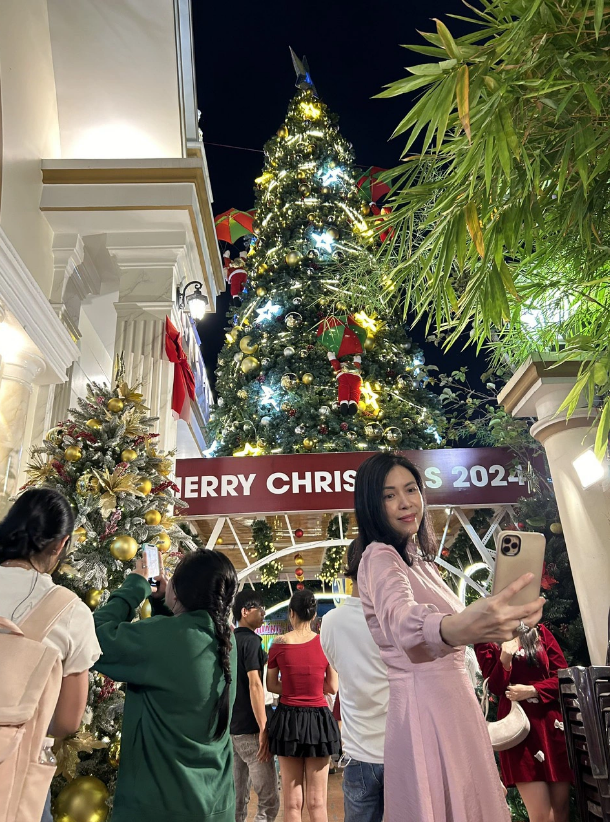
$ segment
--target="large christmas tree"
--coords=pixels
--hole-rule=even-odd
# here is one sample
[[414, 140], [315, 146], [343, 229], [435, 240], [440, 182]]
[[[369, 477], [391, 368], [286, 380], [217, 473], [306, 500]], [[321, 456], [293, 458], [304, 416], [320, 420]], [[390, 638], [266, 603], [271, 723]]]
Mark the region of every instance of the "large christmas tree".
[[247, 278], [238, 308], [228, 314], [230, 321], [217, 372], [218, 408], [211, 418], [219, 455], [428, 448], [435, 444], [440, 418], [434, 396], [424, 387], [427, 376], [421, 354], [407, 337], [403, 326], [386, 317], [365, 315], [356, 295], [342, 292], [338, 273], [341, 261], [349, 257], [365, 264], [377, 234], [367, 217], [372, 210], [357, 188], [351, 147], [338, 131], [337, 119], [318, 97], [308, 77], [300, 76], [300, 86], [276, 135], [265, 145], [265, 167], [256, 182], [255, 234], [244, 266]]
[[[144, 543], [156, 545], [165, 555], [170, 565], [179, 552], [196, 548], [190, 536], [176, 523], [175, 514], [186, 505], [176, 496], [177, 488], [169, 478], [172, 467], [172, 455], [159, 453], [155, 445], [158, 435], [151, 430], [155, 420], [149, 416], [142, 394], [123, 380], [119, 365], [114, 388], [95, 384], [88, 385], [86, 397], [78, 399], [78, 408], [70, 409], [70, 417], [49, 431], [42, 445], [33, 449], [27, 473], [29, 477], [26, 487], [43, 485], [58, 489], [70, 502], [76, 518], [72, 552], [55, 580], [76, 592], [92, 610], [107, 600], [110, 591], [118, 587], [132, 568], [138, 551]], [[59, 776], [54, 785], [54, 794], [63, 788], [67, 780], [72, 780], [65, 801], [93, 801], [105, 792], [91, 777], [99, 778], [111, 794], [116, 776], [120, 747], [120, 731], [124, 694], [120, 686], [99, 674], [91, 674], [88, 707], [79, 734], [56, 746]], [[150, 617], [150, 605], [146, 600], [140, 608], [140, 618]], [[106, 819], [102, 802], [99, 819]], [[57, 802], [63, 807], [64, 798], [61, 794]]]

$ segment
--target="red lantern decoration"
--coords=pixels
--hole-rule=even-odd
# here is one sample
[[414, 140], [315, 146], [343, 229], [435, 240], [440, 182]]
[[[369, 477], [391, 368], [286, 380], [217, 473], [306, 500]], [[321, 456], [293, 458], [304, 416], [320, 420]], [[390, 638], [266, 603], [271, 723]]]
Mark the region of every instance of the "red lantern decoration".
[[296, 586], [297, 590], [304, 590], [305, 587], [303, 583], [299, 582]]
[[300, 579], [304, 576], [304, 572], [302, 568], [301, 567], [297, 567], [295, 570], [295, 576]]
[[303, 537], [304, 533], [304, 532], [301, 528], [297, 528], [294, 533], [295, 537], [299, 538]]

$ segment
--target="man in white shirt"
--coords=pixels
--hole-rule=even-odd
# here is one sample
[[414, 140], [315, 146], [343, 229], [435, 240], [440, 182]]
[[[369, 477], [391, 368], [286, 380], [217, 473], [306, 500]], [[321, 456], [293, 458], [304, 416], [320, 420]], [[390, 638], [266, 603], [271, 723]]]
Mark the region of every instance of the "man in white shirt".
[[352, 595], [345, 600], [344, 605], [324, 615], [320, 633], [322, 647], [330, 664], [338, 672], [343, 746], [345, 767], [343, 781], [345, 822], [382, 822], [384, 811], [384, 752], [385, 728], [389, 696], [387, 669], [380, 657], [379, 650], [368, 630], [357, 586], [359, 552], [355, 551], [355, 541], [348, 547], [346, 577], [351, 578], [353, 584]]

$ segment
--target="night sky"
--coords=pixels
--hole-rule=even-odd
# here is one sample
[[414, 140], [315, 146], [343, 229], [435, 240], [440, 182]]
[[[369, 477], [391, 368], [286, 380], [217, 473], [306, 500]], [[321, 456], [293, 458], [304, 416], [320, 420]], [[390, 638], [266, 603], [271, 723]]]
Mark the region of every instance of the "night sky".
[[[242, 0], [211, 3], [193, 0], [193, 14], [198, 100], [214, 199], [213, 210], [216, 215], [232, 207], [247, 210], [253, 207], [253, 182], [263, 167], [262, 146], [282, 123], [288, 103], [295, 92], [295, 76], [289, 54], [290, 45], [300, 57], [306, 55], [319, 96], [339, 115], [342, 134], [354, 145], [357, 165], [390, 167], [398, 163], [404, 138], [390, 139], [393, 130], [409, 110], [406, 96], [385, 100], [371, 99], [384, 85], [407, 75], [403, 66], [426, 61], [400, 45], [423, 43], [418, 31], [435, 31], [434, 17], [440, 17], [455, 35], [460, 33], [461, 24], [446, 17], [448, 13], [462, 14], [468, 11], [458, 0], [437, 0], [421, 3], [410, 0], [390, 4], [347, 0], [312, 0], [303, 4], [264, 0], [246, 3]], [[200, 326], [204, 356], [209, 370], [213, 369], [222, 344], [228, 296], [218, 299], [216, 316], [210, 314]], [[465, 356], [457, 348], [446, 356], [431, 345], [424, 345], [426, 360], [447, 372], [465, 363]], [[423, 327], [412, 330], [412, 337], [422, 346], [424, 336]], [[466, 357], [473, 370], [482, 370], [470, 354]]]

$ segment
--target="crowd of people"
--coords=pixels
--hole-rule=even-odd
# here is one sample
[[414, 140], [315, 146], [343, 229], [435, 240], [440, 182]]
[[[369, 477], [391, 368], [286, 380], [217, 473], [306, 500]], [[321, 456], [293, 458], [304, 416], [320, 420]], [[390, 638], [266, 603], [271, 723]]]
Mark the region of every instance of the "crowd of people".
[[[532, 822], [567, 822], [570, 779], [558, 697], [557, 670], [567, 665], [555, 640], [540, 623], [543, 598], [520, 607], [509, 602], [532, 578], [528, 574], [501, 592], [464, 607], [435, 568], [436, 551], [419, 470], [399, 454], [377, 453], [360, 465], [355, 482], [355, 505], [359, 536], [348, 549], [346, 574], [354, 583], [345, 605], [325, 615], [319, 635], [311, 628], [318, 608], [312, 591], [297, 591], [289, 602], [290, 631], [273, 641], [268, 659], [257, 631], [266, 616], [260, 592], [239, 589], [233, 564], [219, 551], [198, 551], [182, 558], [169, 582], [162, 572], [151, 588], [146, 559], [137, 559], [135, 570], [94, 614], [73, 594], [58, 596], [51, 575], [66, 552], [74, 521], [70, 506], [58, 492], [42, 489], [25, 491], [0, 524], [0, 637], [28, 640], [49, 651], [49, 666], [56, 662], [62, 676], [48, 678], [38, 698], [55, 689], [50, 710], [35, 712], [20, 729], [0, 721], [0, 793], [8, 798], [7, 822], [49, 822], [48, 789], [54, 769], [40, 753], [56, 738], [76, 732], [86, 705], [89, 668], [125, 684], [126, 694], [113, 822], [245, 822], [251, 790], [257, 795], [256, 822], [273, 822], [280, 811], [280, 794], [275, 759], [279, 762], [284, 822], [299, 822], [306, 805], [311, 822], [327, 822], [328, 773], [332, 757], [343, 772], [345, 822], [501, 822], [510, 820], [505, 788], [518, 787]], [[501, 780], [485, 721], [465, 664], [465, 647], [473, 645], [490, 690], [499, 697], [498, 717], [508, 715], [512, 701], [520, 701], [530, 721], [531, 731], [519, 745], [500, 754]], [[155, 618], [134, 621], [135, 611], [148, 596]], [[339, 691], [341, 729], [326, 699]], [[278, 704], [267, 704], [264, 685]], [[7, 699], [7, 686], [0, 683], [0, 698]]]

